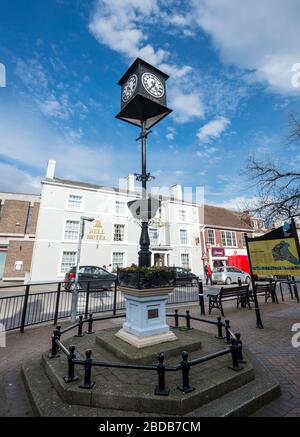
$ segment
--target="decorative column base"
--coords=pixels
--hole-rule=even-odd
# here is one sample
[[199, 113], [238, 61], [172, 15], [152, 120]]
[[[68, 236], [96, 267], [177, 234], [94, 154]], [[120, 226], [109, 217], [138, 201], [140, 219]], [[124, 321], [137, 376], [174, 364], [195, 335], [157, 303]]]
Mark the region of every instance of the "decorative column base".
[[139, 337], [135, 335], [129, 333], [123, 329], [120, 329], [116, 334], [116, 336], [126, 342], [139, 349], [161, 343], [166, 342], [177, 340], [177, 338], [175, 334], [171, 331], [161, 334], [153, 335], [145, 337]]
[[119, 287], [124, 294], [126, 303], [126, 319], [121, 330], [115, 336], [138, 348], [141, 348], [169, 341], [173, 341], [177, 339], [176, 335], [170, 331], [169, 325], [166, 322], [166, 304], [169, 293], [173, 291], [173, 287], [144, 289], [140, 289], [125, 287]]

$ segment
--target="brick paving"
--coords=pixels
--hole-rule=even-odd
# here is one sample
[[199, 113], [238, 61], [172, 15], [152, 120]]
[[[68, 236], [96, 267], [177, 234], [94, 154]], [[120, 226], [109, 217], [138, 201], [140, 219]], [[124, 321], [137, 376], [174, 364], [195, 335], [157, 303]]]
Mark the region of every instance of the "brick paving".
[[[300, 305], [295, 301], [288, 300], [288, 295], [285, 302], [277, 304], [260, 302], [261, 312], [265, 330], [256, 330], [255, 315], [254, 310], [242, 309], [237, 310], [234, 302], [228, 302], [224, 304], [225, 319], [229, 319], [234, 332], [241, 332], [244, 343], [271, 372], [280, 383], [282, 392], [282, 396], [254, 414], [257, 416], [283, 416], [300, 417], [300, 348], [293, 348], [291, 342], [293, 333], [290, 329], [294, 323], [300, 323]], [[50, 338], [53, 328], [50, 324], [26, 329], [24, 335], [17, 332], [10, 332], [7, 336], [7, 348], [0, 348], [0, 416], [33, 416], [19, 373], [21, 364], [34, 357], [39, 358], [42, 352], [50, 348]], [[97, 330], [111, 327], [121, 323], [120, 319], [113, 321], [98, 322], [94, 325]], [[201, 324], [194, 322], [196, 327], [215, 334], [215, 327], [211, 325]], [[180, 309], [180, 313], [189, 308], [194, 316], [199, 316], [199, 306], [191, 306]], [[217, 310], [213, 315], [204, 318], [215, 320], [218, 314]], [[73, 335], [73, 331], [64, 336], [64, 340]]]

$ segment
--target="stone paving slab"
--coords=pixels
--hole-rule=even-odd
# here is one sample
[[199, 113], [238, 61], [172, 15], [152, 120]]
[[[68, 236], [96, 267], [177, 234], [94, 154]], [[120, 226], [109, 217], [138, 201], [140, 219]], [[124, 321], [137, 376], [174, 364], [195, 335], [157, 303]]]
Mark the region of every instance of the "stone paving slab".
[[97, 333], [95, 337], [96, 343], [101, 347], [110, 352], [119, 359], [129, 363], [141, 363], [145, 364], [152, 363], [150, 364], [157, 363], [157, 354], [163, 351], [166, 360], [174, 356], [178, 355], [184, 350], [188, 352], [192, 352], [202, 348], [202, 338], [198, 330], [191, 329], [189, 330], [183, 327], [178, 329], [173, 328], [172, 331], [176, 336], [177, 340], [166, 342], [143, 348], [138, 349], [122, 340], [115, 335], [119, 330], [119, 328], [102, 330]]
[[[115, 408], [141, 412], [150, 412], [170, 414], [174, 411], [181, 415], [193, 409], [243, 385], [254, 379], [253, 367], [249, 361], [239, 373], [228, 368], [232, 363], [230, 353], [213, 360], [191, 368], [190, 375], [190, 381], [195, 390], [190, 393], [184, 393], [176, 388], [181, 384], [181, 371], [166, 373], [166, 383], [170, 389], [170, 393], [165, 403], [165, 397], [155, 396], [154, 391], [158, 381], [157, 371], [98, 367], [92, 367], [92, 380], [96, 383], [92, 390], [84, 390], [79, 387], [83, 380], [83, 371], [82, 366], [76, 366], [76, 373], [79, 377], [79, 381], [67, 384], [63, 380], [67, 370], [66, 357], [61, 353], [59, 358], [49, 359], [47, 354], [43, 354], [43, 363], [46, 373], [64, 401], [69, 403], [107, 408]], [[229, 350], [229, 346], [225, 344], [223, 340], [217, 340], [213, 335], [194, 329], [188, 330], [174, 329], [183, 349], [185, 340], [190, 334], [190, 344], [196, 341], [201, 347], [188, 354], [190, 359], [198, 358], [218, 351]], [[92, 359], [114, 362], [126, 362], [119, 359], [111, 352], [94, 341], [98, 337], [94, 335], [87, 335], [81, 338], [75, 337], [67, 340], [76, 346], [76, 351], [80, 357], [84, 357], [85, 349], [93, 349]], [[169, 357], [164, 364], [179, 364], [182, 359], [178, 349], [177, 355]], [[171, 345], [163, 343], [158, 351], [163, 352]]]

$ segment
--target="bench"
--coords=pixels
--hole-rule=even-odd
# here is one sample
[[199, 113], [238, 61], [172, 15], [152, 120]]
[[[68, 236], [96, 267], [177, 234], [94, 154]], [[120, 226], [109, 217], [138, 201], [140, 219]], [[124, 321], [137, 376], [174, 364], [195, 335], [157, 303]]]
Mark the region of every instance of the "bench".
[[250, 310], [250, 301], [249, 284], [246, 285], [238, 286], [233, 287], [229, 286], [221, 288], [219, 294], [208, 294], [209, 302], [209, 314], [211, 314], [211, 310], [215, 308], [219, 310], [224, 318], [224, 313], [223, 308], [222, 301], [233, 300], [237, 300], [237, 309], [240, 303], [244, 308], [247, 304]]
[[[255, 284], [256, 291], [256, 295], [259, 296], [264, 296], [265, 298], [265, 302], [266, 302], [271, 298], [273, 303], [279, 303], [278, 300], [276, 292], [276, 282], [270, 282], [272, 283], [264, 284]], [[254, 297], [253, 292], [251, 292], [250, 297], [250, 301], [254, 302]]]

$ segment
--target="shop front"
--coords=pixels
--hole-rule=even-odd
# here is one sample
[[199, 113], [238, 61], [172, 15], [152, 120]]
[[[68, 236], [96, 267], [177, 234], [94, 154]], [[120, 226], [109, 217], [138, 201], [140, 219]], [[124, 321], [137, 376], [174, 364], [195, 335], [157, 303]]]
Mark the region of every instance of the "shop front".
[[225, 248], [220, 248], [212, 247], [211, 249], [210, 264], [212, 268], [223, 267], [227, 265], [227, 257], [225, 253]]

